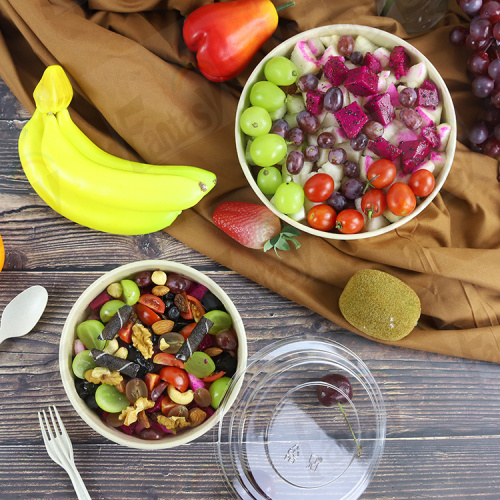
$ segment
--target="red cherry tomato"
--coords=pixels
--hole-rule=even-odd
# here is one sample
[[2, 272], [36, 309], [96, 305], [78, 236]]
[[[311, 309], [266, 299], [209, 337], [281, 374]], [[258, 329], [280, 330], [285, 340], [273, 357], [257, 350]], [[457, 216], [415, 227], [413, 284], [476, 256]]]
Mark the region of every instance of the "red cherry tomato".
[[196, 325], [196, 321], [192, 323], [187, 325], [181, 329], [179, 333], [183, 336], [185, 340], [187, 339]]
[[203, 382], [205, 382], [209, 383], [214, 381], [220, 378], [225, 375], [226, 372], [225, 371], [222, 371], [215, 373], [203, 378], [202, 379]]
[[194, 319], [195, 322], [198, 322], [205, 313], [206, 312], [201, 303], [198, 299], [190, 295], [185, 295], [187, 301], [188, 307], [188, 311], [184, 313], [181, 313], [181, 317], [185, 319], [190, 320]]
[[380, 189], [372, 189], [366, 192], [361, 201], [361, 208], [363, 212], [369, 219], [374, 218], [381, 216], [385, 209], [387, 205], [386, 200], [386, 195], [384, 191]]
[[425, 169], [420, 169], [413, 173], [408, 182], [408, 184], [411, 189], [416, 196], [423, 197], [428, 196], [433, 190], [435, 186], [435, 179], [433, 174], [429, 171]]
[[168, 366], [172, 366], [180, 368], [184, 370], [185, 369], [184, 364], [181, 360], [178, 359], [172, 354], [164, 352], [160, 352], [155, 355], [153, 359], [154, 363]]
[[161, 410], [163, 414], [168, 415], [171, 409], [179, 405], [176, 404], [178, 403], [174, 403], [167, 394], [164, 394], [160, 397], [162, 397], [161, 404]]
[[340, 212], [337, 217], [337, 221], [335, 226], [341, 233], [348, 234], [354, 234], [360, 232], [364, 225], [364, 219], [362, 214], [358, 211], [354, 209], [347, 209]]
[[150, 372], [145, 375], [144, 380], [148, 389], [148, 393], [150, 397], [152, 391], [160, 382], [160, 378], [158, 374], [152, 373]]
[[336, 212], [331, 206], [324, 204], [314, 206], [310, 209], [307, 215], [307, 220], [309, 224], [312, 228], [317, 229], [323, 231], [328, 231], [332, 230], [335, 226], [336, 218]]
[[172, 385], [181, 392], [185, 392], [189, 385], [189, 380], [188, 376], [186, 372], [180, 368], [175, 366], [166, 366], [160, 370], [159, 374], [161, 379]]
[[375, 188], [383, 188], [389, 186], [394, 180], [396, 176], [396, 168], [395, 164], [391, 161], [387, 159], [379, 159], [370, 165], [367, 172], [367, 178], [371, 184]]
[[334, 183], [333, 179], [330, 175], [323, 173], [318, 173], [311, 177], [307, 180], [304, 186], [304, 193], [307, 198], [308, 199], [313, 202], [320, 202], [324, 201], [331, 196], [334, 190]]
[[149, 326], [153, 325], [156, 322], [161, 320], [160, 316], [155, 312], [151, 309], [145, 305], [140, 303], [136, 303], [134, 307], [137, 315], [141, 322]]
[[395, 182], [389, 189], [386, 200], [387, 200], [387, 205], [389, 209], [394, 215], [403, 216], [410, 214], [415, 209], [416, 203], [416, 199], [414, 194], [410, 187], [406, 184], [401, 182]]
[[133, 322], [131, 321], [127, 321], [122, 328], [118, 331], [118, 335], [120, 339], [127, 343], [130, 343], [131, 341]]
[[165, 304], [161, 298], [152, 294], [144, 294], [140, 296], [140, 297], [138, 302], [148, 307], [157, 313], [162, 314], [165, 312]]

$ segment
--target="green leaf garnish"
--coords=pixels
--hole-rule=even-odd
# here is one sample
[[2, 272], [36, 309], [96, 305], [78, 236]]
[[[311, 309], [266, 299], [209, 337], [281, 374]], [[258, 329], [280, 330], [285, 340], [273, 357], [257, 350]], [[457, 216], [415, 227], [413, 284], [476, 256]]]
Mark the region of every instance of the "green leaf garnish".
[[294, 243], [296, 250], [302, 246], [295, 238], [300, 236], [300, 231], [294, 227], [286, 225], [283, 228], [280, 234], [272, 238], [265, 243], [263, 250], [266, 252], [271, 249], [273, 249], [278, 257], [283, 258], [279, 255], [278, 250], [288, 251], [291, 249], [290, 246], [289, 241]]

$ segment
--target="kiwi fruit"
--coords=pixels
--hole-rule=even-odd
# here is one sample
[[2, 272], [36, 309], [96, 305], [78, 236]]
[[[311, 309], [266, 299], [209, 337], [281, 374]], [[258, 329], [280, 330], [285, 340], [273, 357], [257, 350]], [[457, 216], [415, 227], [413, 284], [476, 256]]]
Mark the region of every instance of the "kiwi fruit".
[[388, 341], [396, 341], [405, 337], [413, 330], [417, 323], [421, 312], [421, 307], [419, 297], [409, 286], [399, 279], [382, 271], [366, 269], [359, 271], [352, 276], [346, 285], [339, 299], [339, 307], [344, 317], [352, 326], [373, 337]]

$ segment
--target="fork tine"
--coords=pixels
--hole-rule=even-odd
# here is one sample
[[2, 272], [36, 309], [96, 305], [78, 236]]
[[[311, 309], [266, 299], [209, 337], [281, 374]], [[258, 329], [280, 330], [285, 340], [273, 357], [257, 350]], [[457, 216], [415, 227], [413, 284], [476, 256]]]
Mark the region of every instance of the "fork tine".
[[61, 465], [60, 462], [59, 458], [54, 452], [51, 445], [50, 446], [50, 441], [47, 434], [46, 427], [46, 426], [42, 419], [42, 415], [39, 411], [38, 414], [40, 425], [42, 435], [45, 446], [48, 454], [51, 459], [59, 465]]
[[45, 426], [42, 419], [41, 414], [42, 413], [38, 412], [38, 416], [40, 424], [41, 431], [45, 446], [47, 447], [48, 442], [48, 438], [45, 430]]
[[62, 444], [65, 448], [65, 452], [72, 462], [74, 460], [73, 453], [73, 449], [71, 441], [63, 423], [61, 418], [55, 405], [51, 408], [49, 406], [49, 411], [51, 415], [53, 422], [54, 428], [56, 425], [53, 415], [52, 417], [52, 408], [55, 415], [57, 419], [59, 427], [59, 432], [58, 436], [62, 440]]
[[42, 413], [45, 421], [46, 427], [50, 440], [54, 439], [54, 437], [52, 433], [52, 430], [47, 417], [45, 410], [42, 410]]

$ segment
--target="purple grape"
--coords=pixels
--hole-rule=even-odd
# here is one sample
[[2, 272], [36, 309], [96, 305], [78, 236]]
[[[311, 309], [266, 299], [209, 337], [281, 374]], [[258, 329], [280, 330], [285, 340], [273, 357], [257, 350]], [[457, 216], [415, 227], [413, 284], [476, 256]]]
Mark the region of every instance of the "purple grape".
[[324, 202], [330, 206], [338, 213], [347, 208], [347, 199], [340, 193], [336, 191], [335, 190], [332, 194], [332, 195]]
[[305, 136], [304, 132], [298, 127], [293, 127], [295, 128], [290, 129], [286, 137], [286, 141], [296, 146], [299, 146], [304, 142]]
[[467, 64], [467, 68], [472, 74], [477, 75], [486, 75], [488, 72], [490, 61], [489, 57], [487, 53], [483, 51], [480, 51], [475, 53], [468, 59]]
[[463, 12], [471, 17], [476, 15], [479, 11], [483, 5], [483, 1], [481, 0], [460, 0], [459, 5]]
[[491, 40], [489, 39], [479, 40], [475, 39], [469, 34], [466, 39], [466, 45], [467, 49], [471, 52], [476, 52], [481, 50], [485, 51], [489, 48], [491, 44]]
[[329, 112], [334, 113], [340, 110], [343, 106], [343, 95], [341, 90], [337, 87], [332, 87], [326, 91], [324, 98], [324, 104], [323, 106], [325, 110]]
[[319, 157], [319, 148], [314, 145], [310, 145], [305, 148], [304, 153], [305, 160], [312, 162], [318, 161]]
[[488, 67], [488, 75], [493, 79], [496, 81], [500, 81], [500, 59], [496, 59], [492, 61], [491, 62]]
[[491, 102], [497, 111], [498, 111], [498, 108], [500, 108], [500, 88], [496, 88], [498, 89], [494, 89], [490, 96]]
[[492, 24], [486, 19], [482, 19], [478, 18], [480, 19], [475, 19], [471, 21], [469, 28], [469, 32], [472, 37], [476, 39], [485, 39], [489, 38], [492, 34]]
[[358, 163], [351, 161], [346, 161], [344, 164], [344, 174], [346, 177], [353, 178], [359, 177], [360, 171], [360, 167]]
[[380, 123], [372, 120], [368, 122], [364, 126], [363, 130], [364, 134], [371, 140], [374, 140], [383, 135], [384, 129], [383, 125]]
[[472, 93], [477, 97], [484, 98], [490, 95], [494, 88], [494, 82], [491, 78], [484, 76], [478, 76], [473, 80], [472, 85]]
[[318, 145], [319, 147], [324, 149], [328, 149], [332, 148], [335, 143], [335, 136], [330, 132], [324, 132], [319, 135], [317, 139]]
[[495, 139], [499, 140], [500, 142], [500, 125], [496, 125], [494, 129], [494, 135]]
[[300, 151], [292, 150], [288, 155], [286, 161], [286, 166], [288, 171], [291, 175], [295, 175], [300, 173], [303, 167], [304, 163], [304, 154]]
[[337, 45], [337, 49], [339, 53], [341, 56], [348, 57], [352, 52], [354, 48], [354, 39], [352, 36], [348, 35], [342, 35], [339, 39]]
[[298, 82], [297, 80], [297, 85], [301, 92], [307, 92], [316, 89], [318, 85], [319, 81], [318, 77], [312, 74], [308, 73], [299, 77]]
[[359, 65], [362, 63], [363, 59], [363, 55], [361, 52], [357, 51], [353, 51], [350, 57], [350, 62], [354, 64]]
[[346, 151], [342, 148], [334, 148], [329, 152], [328, 157], [328, 161], [333, 164], [339, 165], [345, 163], [347, 156]]
[[465, 27], [461, 26], [456, 26], [450, 31], [449, 38], [451, 44], [455, 46], [461, 46], [465, 44], [468, 33], [469, 34], [467, 29]]
[[311, 134], [315, 132], [319, 129], [320, 123], [318, 118], [307, 110], [303, 110], [298, 113], [297, 118], [297, 122], [300, 128], [306, 133]]
[[408, 108], [413, 108], [415, 105], [417, 101], [417, 94], [416, 90], [410, 87], [407, 87], [402, 90], [399, 94], [399, 101], [402, 106]]
[[289, 124], [283, 119], [279, 119], [274, 122], [273, 123], [271, 128], [270, 133], [276, 134], [284, 138], [286, 138], [287, 135], [289, 131]]
[[357, 137], [351, 139], [350, 144], [351, 148], [356, 151], [361, 151], [365, 149], [368, 143], [368, 138], [365, 134], [361, 133], [359, 133]]
[[484, 142], [488, 138], [489, 134], [487, 126], [484, 122], [478, 122], [472, 127], [468, 135], [470, 142], [476, 144], [480, 144]]
[[493, 29], [492, 34], [496, 41], [500, 41], [500, 22], [497, 22], [493, 27]]
[[349, 178], [342, 186], [341, 191], [344, 196], [349, 199], [354, 200], [362, 195], [365, 187], [366, 183], [359, 178]]
[[416, 130], [418, 128], [422, 125], [422, 118], [420, 114], [416, 111], [412, 109], [408, 108], [403, 108], [400, 113], [400, 118], [407, 127], [412, 130]]

